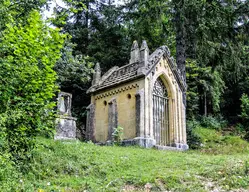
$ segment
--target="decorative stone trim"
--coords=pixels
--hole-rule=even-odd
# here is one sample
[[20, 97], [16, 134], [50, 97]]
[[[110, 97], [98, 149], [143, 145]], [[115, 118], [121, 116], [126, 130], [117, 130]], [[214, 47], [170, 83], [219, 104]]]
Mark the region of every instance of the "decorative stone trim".
[[[72, 94], [64, 92], [60, 92], [58, 95], [58, 101], [57, 105], [58, 111], [60, 115], [71, 116], [71, 112], [72, 100]], [[61, 107], [62, 103], [61, 102], [63, 99], [63, 104], [64, 104], [63, 106], [65, 111], [61, 111]]]
[[134, 88], [138, 88], [140, 86], [137, 84], [132, 84], [134, 85], [130, 85], [116, 89], [112, 90], [113, 91], [106, 92], [96, 96], [95, 99], [96, 100], [104, 98], [110, 96], [115, 95], [121, 92], [126, 92], [124, 91], [130, 90]]

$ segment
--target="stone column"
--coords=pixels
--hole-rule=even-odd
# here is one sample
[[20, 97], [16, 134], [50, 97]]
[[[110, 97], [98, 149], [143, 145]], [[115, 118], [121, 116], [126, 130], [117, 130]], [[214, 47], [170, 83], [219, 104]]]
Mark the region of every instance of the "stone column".
[[179, 125], [179, 138], [178, 143], [182, 143], [182, 128], [183, 130], [182, 121], [182, 94], [180, 94], [180, 88], [178, 91], [178, 111], [179, 115], [178, 113]]
[[172, 118], [173, 122], [173, 133], [172, 142], [172, 146], [176, 146], [175, 145], [177, 141], [177, 109], [176, 111], [177, 107], [176, 102], [176, 97], [172, 99], [172, 106], [173, 120]]
[[115, 128], [117, 128], [118, 124], [118, 118], [117, 103], [116, 99], [112, 99], [108, 104], [109, 104], [108, 115], [108, 141], [113, 141], [113, 135], [112, 135]]
[[98, 84], [101, 78], [101, 71], [100, 64], [98, 63], [96, 63], [94, 70], [93, 78], [92, 83], [92, 85], [94, 85]]
[[130, 64], [134, 63], [139, 62], [140, 58], [140, 50], [138, 44], [137, 40], [136, 42], [135, 40], [132, 45], [130, 56], [130, 60], [129, 62]]
[[145, 99], [144, 106], [144, 115], [145, 121], [144, 125], [145, 129], [145, 137], [148, 138], [153, 138], [154, 140], [153, 127], [153, 98], [152, 100], [153, 85], [150, 85], [153, 83], [151, 75], [149, 76], [151, 77], [146, 77], [145, 81], [144, 96], [144, 101]]
[[183, 143], [186, 144], [187, 144], [186, 137], [186, 109], [184, 104], [183, 109]]
[[86, 140], [95, 142], [96, 141], [95, 138], [95, 106], [94, 104], [90, 104], [87, 108], [87, 117], [86, 132]]
[[168, 104], [169, 110], [168, 108], [169, 114], [168, 113], [169, 118], [168, 121], [169, 119], [169, 128], [170, 142], [169, 140], [170, 146], [173, 142], [174, 144], [174, 132], [175, 132], [174, 128], [175, 124], [174, 126], [175, 123], [174, 118], [173, 101], [172, 97], [169, 97], [168, 102], [170, 103]]
[[144, 123], [144, 89], [140, 90], [139, 90], [136, 95], [136, 137], [143, 137], [145, 136]]

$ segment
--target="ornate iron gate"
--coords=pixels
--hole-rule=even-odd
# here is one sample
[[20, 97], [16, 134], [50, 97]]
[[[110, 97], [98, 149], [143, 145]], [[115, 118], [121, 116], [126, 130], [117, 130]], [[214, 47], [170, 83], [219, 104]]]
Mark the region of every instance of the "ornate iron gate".
[[153, 92], [153, 131], [155, 140], [157, 145], [162, 145], [167, 146], [165, 145], [169, 144], [170, 139], [169, 126], [169, 106], [167, 90], [164, 84], [160, 78], [158, 78], [154, 85]]

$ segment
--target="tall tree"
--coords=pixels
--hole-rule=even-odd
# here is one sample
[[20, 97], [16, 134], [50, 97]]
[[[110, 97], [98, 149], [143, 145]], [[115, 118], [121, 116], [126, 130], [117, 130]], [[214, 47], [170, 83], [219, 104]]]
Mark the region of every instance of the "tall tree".
[[173, 13], [174, 13], [174, 17], [176, 40], [176, 61], [178, 68], [179, 68], [184, 79], [185, 82], [186, 80], [186, 69], [185, 71], [186, 65], [186, 43], [185, 38], [186, 38], [185, 19], [186, 21], [185, 15], [184, 2], [186, 1], [182, 0], [172, 0], [172, 3], [174, 8]]
[[160, 0], [130, 0], [124, 8], [125, 22], [126, 26], [127, 26], [130, 38], [134, 40], [135, 39], [142, 43], [142, 40], [147, 40], [149, 46], [152, 51], [159, 47], [163, 45], [167, 45], [170, 49], [173, 55], [175, 55], [175, 43], [173, 26], [171, 22], [173, 18], [171, 14], [171, 6], [170, 1]]
[[[188, 35], [186, 37], [187, 47], [186, 51], [187, 57], [196, 60], [197, 64], [200, 68], [210, 67], [213, 69], [209, 72], [215, 77], [217, 72], [225, 84], [224, 94], [219, 94], [220, 106], [223, 107], [223, 111], [226, 111], [227, 115], [234, 113], [238, 113], [239, 107], [239, 100], [241, 93], [239, 90], [238, 82], [243, 79], [245, 64], [243, 61], [246, 53], [239, 50], [244, 50], [245, 43], [245, 39], [248, 38], [248, 32], [247, 28], [248, 24], [248, 1], [223, 1], [213, 0], [211, 1], [185, 1], [184, 5], [185, 21], [185, 28]], [[202, 98], [200, 103], [209, 103], [210, 106], [213, 103], [209, 97], [207, 102], [205, 102], [205, 95], [209, 94], [211, 90], [215, 90], [219, 92], [219, 89], [214, 88], [209, 89], [199, 96]], [[232, 107], [237, 110], [229, 110], [228, 106]], [[233, 95], [228, 96], [227, 93], [232, 93]]]

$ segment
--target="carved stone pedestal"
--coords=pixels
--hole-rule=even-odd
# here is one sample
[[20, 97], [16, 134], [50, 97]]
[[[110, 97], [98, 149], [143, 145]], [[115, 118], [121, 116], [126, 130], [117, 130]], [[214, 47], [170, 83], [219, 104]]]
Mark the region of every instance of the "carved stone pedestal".
[[72, 95], [68, 93], [62, 92], [60, 92], [58, 98], [58, 110], [60, 117], [57, 119], [56, 124], [56, 132], [55, 139], [65, 140], [70, 139], [76, 139], [76, 121], [77, 119], [71, 116], [71, 105]]
[[76, 120], [78, 119], [71, 117], [61, 116], [58, 120], [57, 118], [57, 123], [55, 139], [65, 140], [70, 139], [76, 139]]

